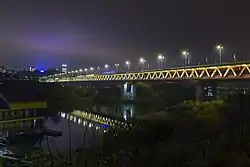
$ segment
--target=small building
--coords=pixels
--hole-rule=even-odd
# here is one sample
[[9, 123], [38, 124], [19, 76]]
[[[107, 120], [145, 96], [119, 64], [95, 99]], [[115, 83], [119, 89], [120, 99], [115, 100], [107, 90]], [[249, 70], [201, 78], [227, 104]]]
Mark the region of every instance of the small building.
[[32, 72], [36, 71], [36, 68], [34, 66], [30, 66], [29, 69], [30, 72]]
[[67, 65], [66, 64], [62, 64], [60, 68], [62, 73], [67, 73]]
[[42, 114], [38, 112], [40, 109], [44, 109], [48, 107], [46, 102], [15, 102], [9, 104], [10, 108], [8, 109], [0, 109], [0, 133], [10, 135], [11, 133], [26, 130], [31, 130], [37, 128], [41, 128], [42, 125], [43, 127], [43, 118]]

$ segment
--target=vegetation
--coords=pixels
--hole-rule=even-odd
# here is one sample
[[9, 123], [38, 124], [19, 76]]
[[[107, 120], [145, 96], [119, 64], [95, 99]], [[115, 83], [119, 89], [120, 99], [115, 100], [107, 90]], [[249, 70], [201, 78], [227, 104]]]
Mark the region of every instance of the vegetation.
[[[139, 125], [128, 131], [124, 130], [117, 131], [108, 134], [105, 139], [104, 150], [110, 150], [104, 154], [107, 157], [102, 159], [108, 159], [107, 166], [121, 166], [122, 163], [126, 166], [198, 166], [210, 167], [219, 166], [249, 166], [250, 160], [248, 156], [249, 147], [250, 131], [249, 123], [250, 115], [247, 108], [249, 98], [240, 96], [235, 98], [232, 98], [225, 102], [221, 101], [205, 102], [185, 102], [166, 113], [159, 113], [154, 116], [146, 117], [140, 121]], [[115, 132], [115, 137], [113, 137]]]

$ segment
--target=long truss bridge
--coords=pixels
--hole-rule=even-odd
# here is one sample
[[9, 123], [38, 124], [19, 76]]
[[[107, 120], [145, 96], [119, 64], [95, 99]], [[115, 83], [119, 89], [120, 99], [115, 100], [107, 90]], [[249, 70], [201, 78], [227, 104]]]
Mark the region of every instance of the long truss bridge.
[[137, 71], [124, 73], [106, 74], [96, 74], [88, 75], [80, 73], [76, 73], [58, 74], [41, 78], [42, 82], [81, 82], [104, 81], [141, 81], [164, 80], [207, 80], [214, 79], [218, 80], [237, 79], [250, 79], [250, 62], [239, 62], [237, 63], [224, 64], [212, 65], [201, 65], [197, 66], [179, 67], [174, 68], [162, 69], [143, 71]]

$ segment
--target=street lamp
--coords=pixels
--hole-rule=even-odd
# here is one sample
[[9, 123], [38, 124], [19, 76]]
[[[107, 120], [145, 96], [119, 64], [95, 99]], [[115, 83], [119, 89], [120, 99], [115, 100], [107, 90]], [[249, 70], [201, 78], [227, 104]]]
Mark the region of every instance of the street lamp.
[[100, 69], [99, 65], [96, 69], [96, 72], [99, 73], [100, 73]]
[[190, 53], [186, 50], [185, 51], [181, 51], [183, 52], [181, 53], [184, 58], [184, 65], [190, 64], [189, 63], [189, 57]]
[[115, 64], [115, 68], [117, 72], [118, 71], [119, 65], [120, 64]]
[[165, 57], [161, 54], [159, 54], [157, 58], [160, 63], [159, 64], [159, 65], [160, 70], [163, 66], [163, 61]]
[[94, 70], [94, 68], [92, 67], [90, 67], [90, 71], [93, 72]]
[[79, 68], [79, 72], [82, 72], [84, 70], [80, 69]]
[[107, 69], [109, 68], [109, 65], [107, 64], [106, 63], [104, 67]]
[[145, 59], [144, 58], [140, 58], [139, 61], [140, 65], [141, 64], [145, 63]]
[[131, 63], [128, 59], [126, 62], [125, 60], [125, 64], [127, 67], [129, 71], [130, 69], [130, 67]]
[[140, 58], [139, 60], [139, 64], [141, 64], [143, 69], [144, 69], [144, 65], [146, 61], [144, 58]]
[[86, 68], [83, 70], [86, 72], [89, 70]]
[[219, 50], [220, 61], [220, 65], [222, 62], [222, 56], [223, 46], [222, 45], [218, 45], [217, 44], [216, 49]]

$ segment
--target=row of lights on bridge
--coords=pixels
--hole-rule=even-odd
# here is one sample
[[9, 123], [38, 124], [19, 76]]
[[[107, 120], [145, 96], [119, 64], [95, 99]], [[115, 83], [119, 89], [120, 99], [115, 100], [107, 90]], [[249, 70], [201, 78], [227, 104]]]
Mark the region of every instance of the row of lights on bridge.
[[[181, 53], [182, 58], [183, 56], [184, 61], [184, 65], [186, 65], [190, 64], [190, 58], [192, 53], [187, 50], [183, 50]], [[160, 69], [163, 68], [163, 64], [165, 57], [163, 54], [159, 54], [157, 57], [157, 61], [160, 63], [158, 65]], [[219, 52], [220, 63], [222, 63], [222, 54], [224, 47], [221, 45], [217, 45], [216, 48]], [[141, 57], [139, 59], [139, 63], [144, 69], [144, 66], [146, 63], [147, 62], [145, 58]], [[90, 69], [84, 68], [86, 69], [80, 69], [79, 72], [81, 72], [85, 71], [85, 72], [89, 71], [93, 72], [95, 69], [92, 67], [88, 68]], [[127, 68], [129, 70], [131, 66], [131, 61], [127, 60], [126, 62], [125, 60], [125, 65]], [[107, 64], [105, 64], [104, 67], [105, 69], [109, 69], [110, 66]], [[121, 64], [114, 64], [115, 68], [118, 69], [120, 65]], [[98, 72], [100, 69], [100, 67], [97, 67]], [[236, 58], [234, 54], [234, 62]], [[208, 60], [206, 57], [206, 62], [207, 64]], [[78, 70], [74, 71], [71, 72], [78, 72]]]
[[[184, 61], [184, 65], [189, 65], [190, 63], [191, 56], [192, 52], [191, 53], [188, 49], [181, 51], [181, 56], [182, 56]], [[98, 66], [96, 69], [93, 67], [87, 68], [71, 71], [67, 72], [70, 73], [74, 73], [83, 72], [87, 73], [88, 72], [92, 73], [94, 72], [98, 72], [102, 69]], [[163, 65], [165, 58], [166, 57], [162, 54], [158, 54], [157, 58], [158, 64], [158, 68], [160, 69], [164, 68]], [[138, 61], [139, 65], [143, 68], [141, 69], [145, 69], [145, 65], [147, 64], [148, 66], [147, 68], [149, 69], [149, 62], [148, 64], [145, 58], [141, 57], [140, 57]], [[222, 63], [222, 55], [224, 47], [221, 45], [217, 45], [216, 48], [218, 50], [219, 54], [220, 63]], [[124, 63], [126, 67], [129, 71], [131, 69], [131, 65], [132, 65], [131, 61], [128, 60]], [[104, 69], [108, 70], [110, 67], [110, 65], [106, 64], [104, 65]], [[115, 69], [118, 70], [120, 66], [120, 64], [114, 64]], [[208, 63], [208, 59], [206, 56], [206, 63]], [[234, 61], [236, 61], [236, 58], [234, 54]], [[64, 64], [64, 66], [68, 66], [66, 65]]]

